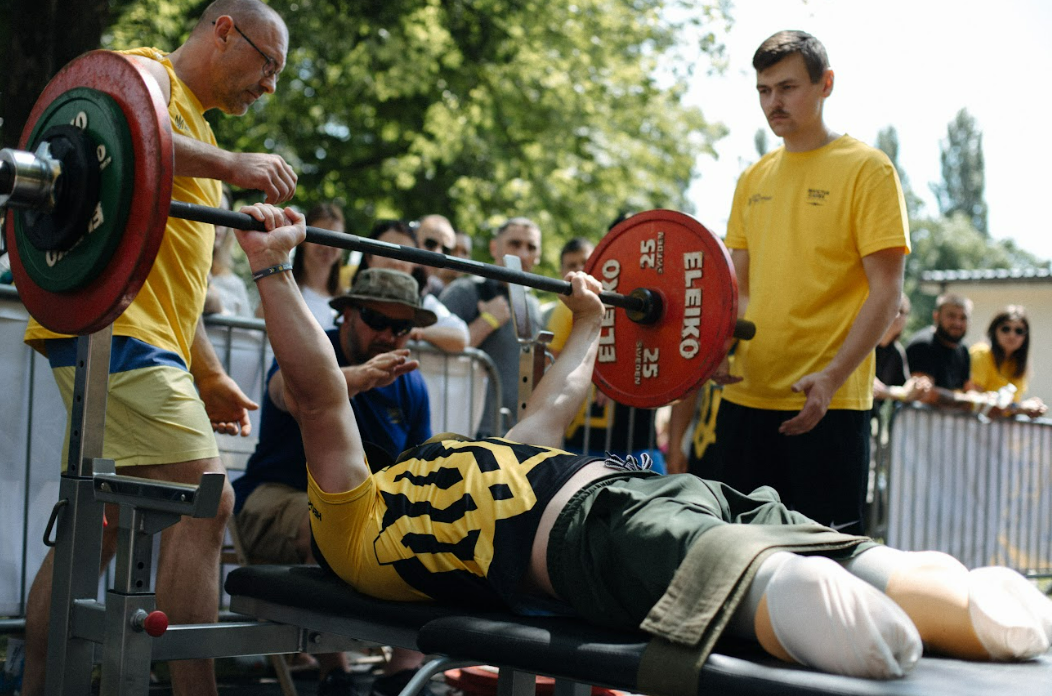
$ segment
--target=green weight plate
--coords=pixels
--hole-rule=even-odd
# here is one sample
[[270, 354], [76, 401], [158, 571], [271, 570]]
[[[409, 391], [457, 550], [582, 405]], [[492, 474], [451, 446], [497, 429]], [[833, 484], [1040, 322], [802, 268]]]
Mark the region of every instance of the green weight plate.
[[[108, 263], [95, 274], [85, 273], [86, 282], [75, 290], [56, 292], [44, 288], [28, 271], [22, 257], [36, 251], [32, 244], [19, 244], [14, 229], [14, 216], [9, 215], [4, 230], [15, 284], [28, 311], [43, 327], [59, 334], [93, 334], [111, 323], [131, 304], [148, 275], [165, 234], [174, 170], [173, 144], [166, 100], [155, 80], [133, 60], [115, 52], [99, 50], [86, 53], [62, 68], [44, 89], [30, 113], [18, 144], [21, 150], [30, 150], [30, 135], [38, 132], [36, 123], [51, 111], [52, 104], [66, 101], [66, 94], [85, 87], [110, 98], [120, 107], [120, 120], [109, 114], [104, 119], [127, 124], [126, 140], [114, 139], [107, 147], [119, 142], [131, 144], [128, 156], [113, 156], [107, 170], [117, 161], [127, 172], [103, 185], [108, 195], [114, 189], [131, 198], [126, 210], [117, 205], [118, 213], [127, 217], [123, 226], [112, 224], [112, 236], [118, 243]], [[49, 282], [65, 272], [60, 261], [46, 274]], [[94, 108], [100, 108], [96, 100], [90, 100]]]
[[72, 248], [64, 252], [46, 251], [35, 248], [25, 236], [24, 212], [15, 216], [15, 235], [20, 257], [28, 274], [40, 288], [52, 292], [67, 292], [81, 288], [93, 281], [108, 265], [119, 244], [127, 221], [132, 195], [132, 187], [126, 184], [135, 181], [135, 158], [127, 121], [116, 101], [105, 93], [84, 87], [76, 87], [62, 94], [49, 105], [32, 129], [28, 149], [35, 151], [50, 126], [70, 124], [82, 129], [95, 144], [95, 153], [100, 166], [100, 184], [98, 204], [83, 236]]

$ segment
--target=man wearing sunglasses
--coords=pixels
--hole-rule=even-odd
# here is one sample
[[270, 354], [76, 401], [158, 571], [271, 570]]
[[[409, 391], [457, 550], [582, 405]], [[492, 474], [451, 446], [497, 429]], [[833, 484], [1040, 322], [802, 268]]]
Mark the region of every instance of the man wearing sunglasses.
[[[454, 255], [456, 250], [456, 233], [450, 221], [442, 215], [432, 214], [421, 218], [416, 229], [416, 234], [420, 247], [427, 250], [448, 255]], [[437, 275], [439, 269], [426, 266], [421, 266], [427, 277], [427, 291], [436, 296], [444, 289], [445, 284]]]
[[[132, 305], [113, 323], [112, 364], [103, 457], [114, 460], [121, 474], [184, 483], [197, 483], [204, 472], [225, 472], [213, 432], [250, 434], [249, 410], [258, 407], [223, 370], [200, 321], [205, 300], [215, 232], [212, 225], [170, 218], [151, 272]], [[267, 201], [277, 203], [292, 199], [298, 177], [281, 155], [234, 152], [220, 148], [204, 113], [215, 108], [231, 115], [243, 115], [261, 95], [273, 93], [287, 53], [288, 31], [280, 15], [258, 0], [218, 0], [207, 6], [184, 44], [169, 53], [148, 46], [120, 52], [153, 80], [169, 111], [175, 160], [172, 199], [214, 207], [220, 206], [222, 181], [242, 189], [261, 189]], [[234, 496], [227, 486], [216, 517], [207, 519], [184, 518], [162, 536], [156, 586], [158, 605], [174, 624], [211, 622], [217, 618], [220, 552]], [[48, 554], [35, 580], [27, 601], [24, 694], [42, 694], [47, 666], [47, 635], [53, 556]], [[61, 392], [72, 394], [76, 339], [50, 332], [30, 321], [25, 341], [48, 356]], [[217, 694], [212, 660], [186, 660], [171, 664], [173, 694], [207, 696]], [[116, 549], [116, 510], [108, 509], [101, 566], [106, 565]]]
[[[404, 272], [381, 268], [368, 268], [359, 273], [350, 291], [330, 302], [343, 321], [327, 332], [346, 384], [348, 396], [365, 438], [371, 443], [370, 460], [375, 462], [396, 457], [399, 453], [432, 437], [429, 400], [425, 382], [405, 347], [412, 328], [430, 326], [438, 320], [434, 313], [422, 308], [416, 280]], [[259, 441], [242, 477], [234, 482], [236, 519], [247, 558], [253, 563], [315, 563], [310, 542], [304, 445], [299, 428], [292, 416], [283, 374], [276, 360], [271, 368], [261, 414]], [[351, 681], [345, 654], [317, 655], [320, 665], [319, 694], [351, 694]], [[397, 651], [374, 687], [374, 693], [392, 695], [401, 690], [422, 656], [406, 651]]]

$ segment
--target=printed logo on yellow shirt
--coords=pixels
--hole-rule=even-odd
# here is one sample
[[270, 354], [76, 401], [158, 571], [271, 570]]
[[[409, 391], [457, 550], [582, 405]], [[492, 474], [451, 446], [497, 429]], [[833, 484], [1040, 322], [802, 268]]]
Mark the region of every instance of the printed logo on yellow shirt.
[[807, 191], [807, 204], [813, 206], [821, 206], [825, 204], [826, 200], [830, 193], [829, 191], [825, 190], [809, 188]]

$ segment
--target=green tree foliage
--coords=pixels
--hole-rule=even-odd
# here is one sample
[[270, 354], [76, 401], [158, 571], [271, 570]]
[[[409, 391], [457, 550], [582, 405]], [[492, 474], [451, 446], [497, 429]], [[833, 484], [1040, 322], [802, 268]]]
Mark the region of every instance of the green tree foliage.
[[905, 290], [911, 299], [913, 305], [907, 334], [930, 323], [935, 297], [921, 291], [921, 276], [927, 270], [964, 270], [1031, 267], [1042, 263], [1036, 256], [1018, 247], [1013, 240], [993, 240], [975, 228], [965, 214], [959, 212], [948, 217], [914, 220], [911, 224], [912, 253], [906, 257]]
[[[934, 270], [965, 270], [1028, 267], [1043, 263], [1037, 257], [1021, 249], [1011, 240], [994, 240], [983, 230], [978, 229], [970, 213], [960, 208], [949, 210], [941, 199], [939, 204], [944, 213], [937, 217], [922, 217], [923, 205], [910, 186], [908, 176], [899, 163], [899, 143], [895, 126], [889, 126], [878, 133], [876, 146], [887, 154], [897, 170], [904, 189], [911, 230], [912, 253], [906, 257], [904, 289], [911, 299], [913, 310], [906, 331], [907, 335], [929, 324], [936, 297], [922, 291], [922, 276], [924, 272]], [[965, 131], [975, 132], [974, 122], [963, 110], [951, 124], [949, 142], [973, 142], [972, 154], [961, 158], [968, 160], [971, 173], [965, 178], [979, 181], [978, 200], [982, 198], [983, 163], [981, 149], [981, 136], [962, 138]], [[954, 175], [947, 175], [947, 165], [951, 151], [961, 153], [961, 148], [954, 150], [943, 143], [943, 173], [947, 181], [956, 180]], [[983, 203], [982, 212], [985, 222], [986, 207]], [[945, 183], [941, 190], [950, 190], [950, 186]], [[931, 188], [938, 193], [937, 186]]]
[[896, 169], [902, 186], [909, 218], [913, 219], [919, 215], [923, 205], [921, 200], [912, 189], [907, 174], [900, 164], [899, 159], [899, 143], [897, 129], [890, 125], [878, 132], [877, 139], [875, 146], [887, 155]]
[[975, 119], [965, 109], [961, 109], [948, 125], [947, 136], [941, 143], [941, 155], [942, 183], [930, 186], [937, 199], [941, 213], [947, 217], [959, 212], [964, 214], [971, 220], [973, 227], [984, 235], [989, 235], [987, 224], [987, 205], [984, 198], [985, 180], [984, 158], [982, 146], [982, 134]]
[[[723, 15], [721, 2], [669, 13], [673, 0], [470, 0], [272, 0], [271, 5], [285, 16], [290, 32], [290, 53], [275, 96], [259, 101], [244, 118], [218, 117], [213, 121], [219, 143], [232, 149], [274, 151], [286, 157], [301, 176], [295, 203], [306, 207], [319, 200], [336, 199], [346, 206], [349, 230], [363, 232], [378, 217], [414, 218], [436, 211], [470, 234], [484, 233], [510, 215], [533, 217], [543, 228], [548, 269], [554, 267], [561, 240], [582, 234], [598, 238], [620, 211], [658, 207], [689, 208], [685, 195], [697, 161], [725, 131], [722, 126], [707, 123], [698, 109], [683, 106], [683, 81], [658, 81], [656, 67], [680, 45], [684, 31]], [[108, 39], [115, 48], [149, 41], [165, 49], [179, 44], [190, 25], [184, 18], [198, 16], [203, 2], [146, 0], [125, 11]], [[701, 55], [719, 55], [719, 47], [704, 33]]]
[[134, 0], [78, 0], [74, 2], [42, 2], [38, 0], [0, 0], [0, 64], [3, 68], [0, 72], [0, 147], [17, 147], [24, 126], [37, 99], [47, 83], [61, 67], [82, 53], [99, 47], [100, 36], [112, 17]]

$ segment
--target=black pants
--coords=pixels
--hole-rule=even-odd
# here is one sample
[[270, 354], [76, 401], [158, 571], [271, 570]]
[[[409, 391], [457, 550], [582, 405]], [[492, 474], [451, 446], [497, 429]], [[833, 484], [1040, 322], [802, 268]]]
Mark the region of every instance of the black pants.
[[748, 492], [762, 485], [772, 486], [789, 509], [797, 511], [818, 522], [849, 534], [865, 534], [864, 510], [870, 457], [870, 411], [829, 410], [812, 431], [802, 435], [786, 436], [777, 432], [780, 424], [796, 415], [796, 411], [774, 411], [745, 407], [723, 400], [717, 414], [715, 451], [707, 470], [698, 472], [702, 477], [721, 481], [738, 490]]

